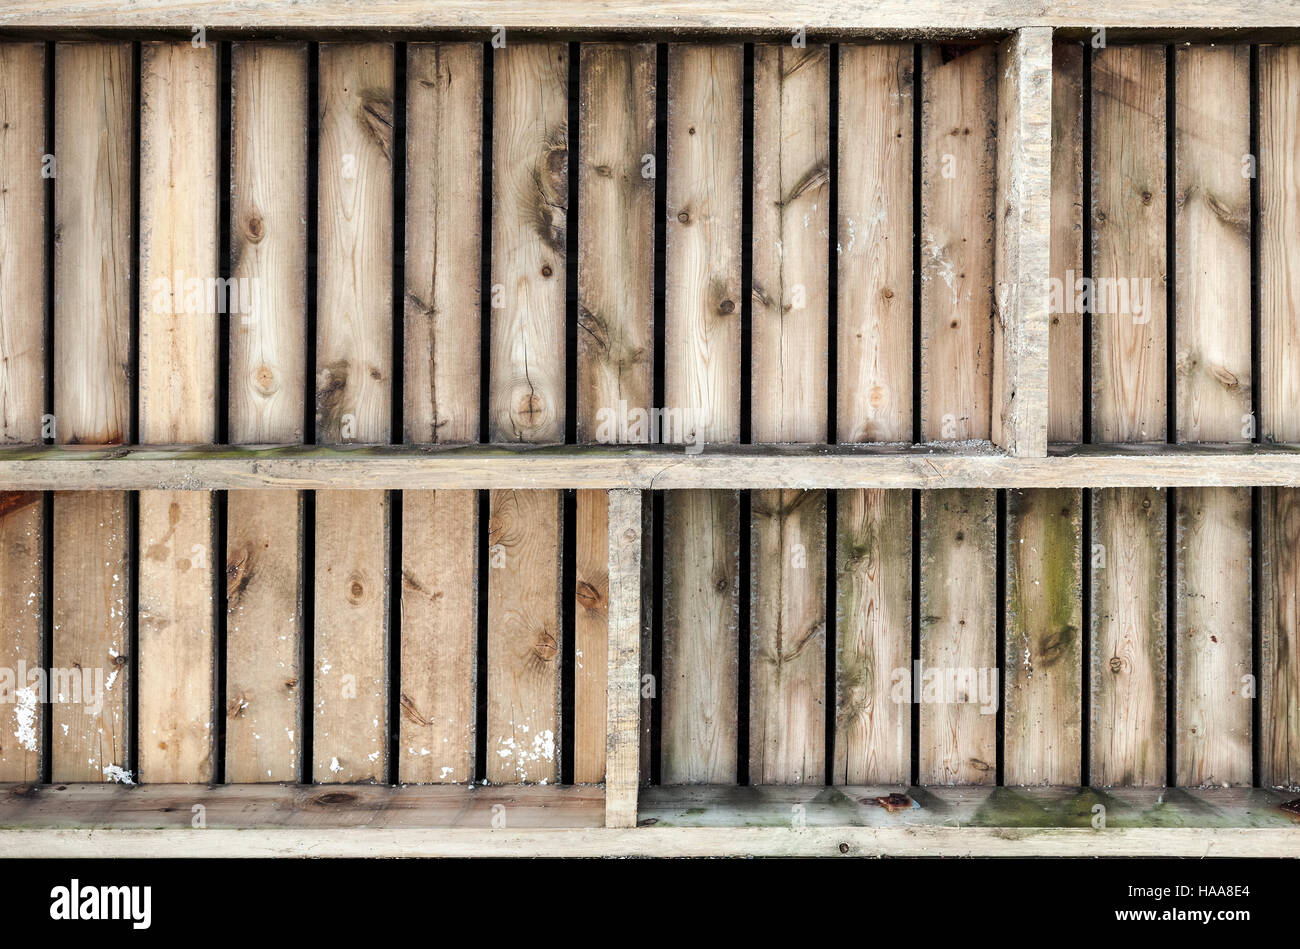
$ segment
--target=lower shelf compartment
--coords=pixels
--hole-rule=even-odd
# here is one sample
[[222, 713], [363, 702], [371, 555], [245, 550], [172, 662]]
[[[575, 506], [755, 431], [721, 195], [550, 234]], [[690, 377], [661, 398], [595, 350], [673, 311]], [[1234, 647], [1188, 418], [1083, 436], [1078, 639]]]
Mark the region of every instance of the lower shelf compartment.
[[214, 857], [545, 856], [602, 857], [639, 856], [1247, 856], [1300, 857], [1300, 816], [1295, 792], [1280, 789], [1080, 788], [705, 786], [643, 788], [637, 828], [604, 828], [604, 790], [599, 786], [524, 786], [224, 785], [69, 785], [0, 785], [0, 857]]

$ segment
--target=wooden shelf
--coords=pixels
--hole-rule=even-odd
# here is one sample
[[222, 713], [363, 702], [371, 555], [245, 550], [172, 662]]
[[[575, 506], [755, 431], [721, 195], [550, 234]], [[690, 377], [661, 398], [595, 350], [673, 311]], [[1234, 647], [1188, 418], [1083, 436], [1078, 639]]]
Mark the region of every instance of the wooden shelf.
[[[41, 786], [0, 785], [0, 857], [148, 857], [163, 852], [192, 857], [279, 856], [577, 856], [878, 855], [1295, 856], [1300, 853], [1300, 821], [1280, 807], [1295, 794], [1269, 789], [905, 788], [787, 786], [777, 787], [657, 787], [642, 790], [639, 827], [604, 828], [605, 796], [600, 786], [424, 786], [148, 785], [82, 785]], [[892, 812], [875, 801], [892, 793], [907, 794], [909, 804]], [[204, 828], [192, 826], [201, 813]]]
[[226, 446], [167, 449], [143, 447], [64, 447], [0, 449], [0, 491], [91, 490], [390, 489], [663, 489], [882, 488], [895, 489], [1087, 487], [1300, 486], [1300, 449], [1295, 446], [1124, 445], [1056, 447], [1044, 458], [1012, 457], [987, 444], [962, 443], [956, 446], [708, 446], [698, 455], [673, 446], [473, 446], [446, 448], [399, 446], [234, 448]]

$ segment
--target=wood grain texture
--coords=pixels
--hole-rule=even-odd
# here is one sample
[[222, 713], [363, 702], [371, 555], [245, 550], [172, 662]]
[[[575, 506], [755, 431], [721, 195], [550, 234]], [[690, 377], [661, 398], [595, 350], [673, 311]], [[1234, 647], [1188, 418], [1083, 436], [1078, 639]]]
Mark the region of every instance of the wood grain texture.
[[1092, 190], [1094, 300], [1093, 305], [1092, 404], [1093, 440], [1100, 442], [1162, 442], [1166, 436], [1166, 294], [1165, 49], [1160, 46], [1111, 46], [1093, 52], [1092, 162], [1097, 175]]
[[[497, 24], [543, 31], [603, 29], [738, 29], [751, 33], [788, 32], [785, 26], [775, 26], [771, 6], [758, 0], [723, 0], [706, 5], [663, 6], [649, 2], [610, 3], [605, 0], [581, 0], [559, 8], [532, 0], [505, 0], [486, 7], [463, 0], [390, 0], [361, 8], [338, 0], [304, 7], [288, 0], [261, 0], [253, 6], [232, 6], [222, 0], [82, 0], [52, 4], [46, 0], [14, 0], [0, 16], [0, 25], [48, 28], [58, 26], [166, 27], [187, 29], [196, 22], [215, 27], [290, 27], [426, 29], [433, 23], [445, 28], [495, 29]], [[962, 13], [959, 25], [954, 23], [952, 4], [933, 0], [793, 0], [781, 7], [781, 23], [872, 35], [905, 31], [1002, 31], [1028, 25], [1089, 29], [1101, 23], [1114, 27], [1159, 29], [1200, 27], [1212, 29], [1243, 23], [1261, 27], [1300, 26], [1300, 17], [1288, 0], [1179, 0], [1057, 0], [1048, 7], [1033, 0], [990, 0]]]
[[560, 617], [560, 495], [552, 491], [492, 491], [489, 536], [487, 691], [486, 775], [491, 783], [555, 783], [560, 773], [560, 661], [563, 651]]
[[1159, 489], [1108, 489], [1093, 491], [1092, 548], [1090, 556], [1092, 609], [1091, 672], [1090, 779], [1094, 786], [1163, 786], [1166, 781], [1166, 495]]
[[609, 572], [610, 529], [609, 524], [609, 493], [602, 491], [578, 491], [576, 501], [576, 550], [574, 609], [575, 613], [574, 728], [574, 781], [578, 783], [597, 783], [605, 780], [608, 697], [607, 685], [611, 594]]
[[1080, 771], [1083, 648], [1081, 542], [1081, 493], [1069, 490], [1009, 491], [1007, 495], [1005, 656], [1004, 779], [1007, 785], [1045, 785], [1078, 783]]
[[[1078, 782], [1081, 764], [1082, 670], [1085, 636], [1082, 620], [1082, 496], [1075, 490], [1008, 491], [1005, 547], [1007, 570], [1004, 687], [1004, 781], [1010, 785], [1040, 785]], [[1048, 409], [1047, 434], [1049, 442], [1080, 442], [1083, 430], [1083, 315], [1064, 303], [1066, 294], [1073, 300], [1076, 282], [1083, 273], [1082, 211], [1083, 49], [1079, 44], [1055, 44], [1052, 50], [1050, 280], [1059, 281], [1060, 296], [1050, 301]]]
[[1083, 314], [1064, 304], [1067, 298], [1073, 301], [1076, 283], [1083, 275], [1083, 46], [1076, 43], [1060, 43], [1053, 45], [1051, 184], [1051, 224], [1050, 279], [1059, 282], [1061, 298], [1051, 304], [1049, 339], [1048, 442], [1080, 442], [1083, 435], [1083, 373], [1084, 357]]
[[[837, 230], [837, 425], [839, 442], [912, 441], [912, 392], [913, 299], [912, 284], [914, 47], [907, 43], [839, 47], [838, 213]], [[866, 490], [839, 492], [837, 533], [835, 725], [833, 783], [906, 782], [911, 770], [911, 708], [892, 697], [893, 671], [911, 667], [911, 605], [912, 497], [906, 492]]]
[[[1248, 46], [1175, 46], [1176, 334], [1177, 440], [1185, 441], [1241, 442], [1253, 435], [1251, 395], [1251, 194], [1245, 161], [1250, 149], [1250, 51]], [[1175, 754], [1176, 783], [1186, 786], [1249, 784], [1252, 778], [1252, 703], [1255, 693], [1244, 678], [1252, 674], [1251, 498], [1248, 489], [1193, 489], [1177, 491]]]
[[[0, 315], [0, 443], [33, 444], [41, 442], [45, 389], [45, 183], [40, 171], [45, 149], [45, 47], [38, 43], [2, 43], [0, 49], [0, 195]], [[47, 529], [40, 494], [5, 492], [0, 498], [0, 649], [0, 660], [14, 678], [0, 689], [0, 781], [39, 781], [42, 760], [50, 751], [40, 746], [47, 711], [25, 670], [38, 670], [49, 662], [42, 649], [44, 586], [43, 540]]]
[[664, 540], [661, 775], [664, 784], [729, 783], [737, 780], [738, 710], [739, 499], [735, 492], [691, 490], [673, 493], [665, 499]]
[[912, 348], [913, 342], [912, 257], [913, 193], [912, 180], [914, 65], [914, 48], [906, 43], [881, 45], [841, 45], [839, 51], [840, 110], [838, 135], [837, 308], [837, 425], [839, 442], [908, 441], [912, 440]]
[[[214, 441], [218, 315], [222, 303], [205, 289], [218, 275], [216, 170], [218, 117], [217, 47], [195, 48], [188, 42], [157, 41], [141, 45], [139, 408], [142, 441], [163, 444], [209, 443]], [[141, 781], [211, 781], [215, 738], [215, 645], [214, 586], [221, 553], [214, 546], [211, 495], [143, 490], [139, 499], [139, 764]]]
[[[503, 306], [492, 308], [489, 425], [493, 442], [561, 442], [565, 426], [565, 341], [566, 235], [568, 212], [568, 46], [561, 43], [511, 43], [494, 54], [493, 77], [492, 285]], [[559, 775], [561, 660], [563, 653], [558, 561], [562, 547], [561, 500], [556, 492], [506, 492], [492, 493], [489, 535], [487, 771], [489, 781], [510, 783], [555, 782]]]
[[565, 348], [566, 232], [568, 211], [567, 44], [512, 43], [495, 53], [493, 75], [492, 284], [503, 305], [492, 307], [490, 433], [493, 441], [562, 442], [565, 422], [564, 385]]
[[642, 499], [640, 491], [613, 491], [608, 496], [608, 574], [610, 585], [608, 652], [607, 662], [608, 748], [606, 763], [606, 827], [635, 827], [637, 823], [637, 797], [640, 780], [640, 691], [642, 630], [641, 625], [643, 532]]
[[478, 441], [479, 429], [480, 359], [481, 179], [483, 46], [470, 43], [411, 44], [407, 48], [407, 117], [403, 412], [404, 440], [409, 443], [436, 444]]
[[380, 783], [388, 780], [388, 590], [389, 504], [386, 492], [323, 491], [316, 494], [315, 589], [312, 779], [319, 783]]
[[911, 707], [894, 694], [896, 669], [910, 676], [912, 615], [912, 497], [907, 491], [841, 491], [838, 499], [836, 707], [832, 783], [853, 784], [865, 782], [906, 783], [911, 775]]
[[[229, 437], [232, 443], [262, 442], [297, 443], [303, 442], [306, 387], [306, 274], [308, 51], [306, 44], [233, 43], [232, 47], [232, 123], [231, 267], [240, 295], [240, 309], [230, 308]], [[295, 781], [300, 777], [303, 728], [301, 501], [266, 492], [234, 492], [228, 496], [226, 567], [226, 779], [233, 781]], [[243, 298], [245, 285], [253, 294], [246, 306]]]
[[645, 160], [655, 155], [656, 50], [653, 45], [582, 44], [580, 78], [578, 288], [578, 442], [651, 441], [645, 426], [624, 432], [606, 420], [620, 417], [620, 405], [626, 403], [626, 411], [651, 409], [653, 403], [655, 186], [658, 171]]
[[1047, 448], [1049, 332], [1048, 319], [1051, 217], [1052, 31], [1044, 27], [1019, 29], [997, 47], [998, 105], [994, 286], [995, 295], [992, 440], [1015, 456], [1043, 456]]
[[[663, 441], [697, 444], [739, 441], [741, 293], [742, 127], [744, 50], [740, 45], [714, 46], [671, 44], [669, 50], [665, 367], [666, 408], [679, 412], [676, 430], [662, 433]], [[664, 783], [732, 782], [737, 778], [738, 726], [739, 498], [734, 493], [684, 492], [664, 499], [664, 593], [661, 772]]]
[[[406, 233], [403, 423], [407, 443], [456, 443], [476, 441], [479, 433], [480, 359], [481, 178], [483, 54], [480, 44], [409, 44], [407, 68]], [[465, 782], [473, 780], [475, 759], [475, 694], [479, 663], [477, 652], [477, 497], [474, 491], [408, 491], [403, 494], [402, 539], [402, 626], [398, 779], [410, 782]]]
[[[754, 53], [754, 159], [752, 265], [752, 421], [754, 442], [825, 442], [827, 438], [827, 353], [828, 335], [830, 158], [829, 151], [829, 48], [759, 44]], [[756, 783], [825, 783], [826, 608], [825, 595], [826, 499], [824, 492], [779, 491], [756, 494], [752, 502], [753, 573], [750, 654], [750, 778]]]
[[[391, 435], [393, 192], [393, 115], [395, 56], [392, 44], [322, 44], [319, 53], [320, 130], [318, 187], [316, 435], [320, 443], [387, 442]], [[388, 590], [389, 502], [383, 492], [318, 492], [316, 500], [313, 780], [346, 782], [385, 781], [388, 777]]]
[[923, 84], [921, 164], [922, 168], [920, 240], [922, 347], [921, 386], [922, 435], [925, 440], [984, 439], [990, 438], [993, 385], [994, 231], [997, 101], [996, 46], [971, 47], [946, 63], [938, 46], [925, 46], [922, 51]]
[[[1300, 269], [1292, 252], [1300, 232], [1300, 120], [1294, 104], [1300, 95], [1300, 48], [1283, 45], [1260, 47], [1258, 77], [1259, 181], [1260, 379], [1260, 432], [1265, 442], [1300, 442], [1300, 328], [1293, 317], [1300, 300]], [[1260, 580], [1260, 737], [1259, 778], [1264, 785], [1294, 785], [1300, 782], [1300, 555], [1300, 490], [1268, 488], [1261, 493]]]
[[991, 784], [996, 782], [996, 710], [1001, 697], [997, 688], [995, 567], [996, 507], [993, 491], [935, 491], [921, 495], [920, 674], [908, 676], [906, 694], [920, 704], [919, 780], [924, 784]]
[[[55, 146], [61, 172], [55, 181], [54, 398], [59, 442], [74, 444], [131, 442], [131, 323], [132, 135], [134, 62], [130, 44], [59, 43], [55, 48], [56, 89]], [[60, 668], [88, 670], [103, 677], [102, 707], [96, 715], [79, 706], [54, 705], [52, 776], [55, 780], [110, 780], [104, 769], [129, 767], [128, 697], [135, 672], [129, 646], [127, 497], [124, 493], [60, 492], [54, 499], [55, 553], [52, 574], [54, 603], [52, 664]]]
[[[577, 432], [578, 442], [650, 442], [650, 426], [635, 424], [638, 414], [653, 407], [655, 210], [656, 48], [652, 45], [600, 44], [582, 44], [580, 55], [580, 123], [578, 269]], [[574, 721], [576, 782], [605, 780], [607, 715], [607, 639], [610, 634], [609, 537], [605, 492], [577, 493]]]

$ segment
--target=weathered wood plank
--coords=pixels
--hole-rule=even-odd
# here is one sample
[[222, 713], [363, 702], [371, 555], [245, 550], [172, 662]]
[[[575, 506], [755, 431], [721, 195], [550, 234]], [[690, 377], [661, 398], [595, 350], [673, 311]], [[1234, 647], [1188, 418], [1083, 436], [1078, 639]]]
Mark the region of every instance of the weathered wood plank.
[[608, 574], [610, 587], [607, 671], [607, 699], [608, 743], [606, 763], [606, 827], [635, 827], [637, 823], [637, 797], [640, 783], [641, 639], [642, 567], [643, 541], [641, 492], [620, 490], [609, 493], [608, 516]]
[[1091, 571], [1091, 669], [1090, 778], [1093, 786], [1160, 786], [1166, 782], [1166, 495], [1158, 489], [1102, 489], [1093, 493]]
[[1050, 278], [1060, 289], [1059, 297], [1050, 299], [1048, 421], [1048, 442], [1081, 442], [1083, 434], [1083, 376], [1084, 356], [1083, 315], [1074, 305], [1077, 282], [1083, 275], [1083, 65], [1084, 47], [1076, 43], [1060, 43], [1053, 46], [1051, 184], [1051, 227]]
[[[1242, 442], [1251, 438], [1251, 185], [1241, 163], [1250, 151], [1250, 49], [1244, 45], [1175, 47], [1176, 261], [1176, 355], [1177, 437], [1179, 441]], [[1176, 781], [1182, 786], [1249, 784], [1252, 778], [1252, 701], [1256, 694], [1244, 678], [1252, 674], [1251, 496], [1247, 489], [1195, 489], [1177, 492], [1175, 755]]]
[[[217, 327], [222, 301], [204, 291], [218, 275], [216, 170], [218, 111], [217, 48], [160, 40], [143, 44], [141, 69], [139, 400], [141, 440], [162, 445], [215, 440]], [[214, 774], [215, 716], [215, 644], [214, 587], [221, 554], [213, 545], [212, 495], [192, 492], [141, 491], [139, 502], [139, 574], [138, 741], [141, 780], [209, 782]]]
[[[740, 372], [743, 47], [736, 45], [711, 46], [674, 44], [669, 47], [665, 404], [679, 419], [674, 430], [661, 432], [662, 441], [684, 443], [692, 453], [705, 443], [736, 442], [740, 435]], [[733, 493], [691, 491], [666, 496], [664, 511], [664, 592], [661, 775], [665, 783], [729, 782], [736, 779], [738, 725], [739, 498]]]
[[[476, 441], [479, 433], [480, 327], [482, 88], [483, 56], [480, 44], [409, 44], [407, 70], [406, 233], [403, 423], [406, 443], [453, 444]], [[474, 779], [475, 695], [477, 676], [477, 497], [473, 491], [408, 491], [403, 493], [401, 610], [402, 624], [398, 780], [425, 782], [465, 782]]]
[[[578, 271], [577, 436], [579, 442], [648, 442], [652, 435], [642, 415], [653, 406], [654, 327], [655, 147], [656, 50], [653, 45], [582, 44], [580, 56], [580, 125]], [[575, 636], [575, 781], [600, 781], [605, 779], [607, 700], [607, 645], [609, 615], [607, 501], [604, 492], [579, 492], [577, 502]]]
[[[830, 156], [829, 151], [829, 47], [761, 44], [755, 47], [752, 323], [753, 368], [751, 398], [754, 442], [825, 442], [827, 438], [827, 349], [828, 337]], [[826, 499], [824, 491], [774, 491], [754, 494], [752, 512], [752, 626], [750, 644], [750, 779], [756, 783], [825, 782], [826, 609], [825, 594]]]
[[833, 783], [906, 782], [911, 774], [911, 709], [909, 703], [897, 701], [895, 670], [910, 676], [912, 615], [912, 497], [907, 491], [841, 491], [838, 504], [836, 712]]
[[[912, 323], [912, 185], [914, 49], [910, 44], [839, 46], [838, 212], [837, 232], [838, 436], [839, 442], [912, 441]], [[836, 706], [832, 780], [837, 784], [908, 780], [911, 765], [911, 706], [894, 701], [892, 671], [909, 668], [911, 655], [911, 498], [909, 493], [873, 490], [839, 492], [837, 533]]]
[[996, 640], [996, 505], [993, 491], [936, 491], [921, 495], [920, 672], [908, 677], [907, 696], [920, 704], [919, 778], [923, 784], [993, 784], [996, 780], [996, 710], [1001, 698], [997, 687]]
[[[327, 44], [319, 49], [320, 130], [318, 185], [316, 438], [320, 443], [387, 442], [391, 434], [393, 193], [392, 138], [395, 62], [392, 44]], [[384, 781], [390, 770], [388, 758], [388, 604], [391, 579], [388, 575], [389, 504], [382, 492], [319, 492], [316, 499], [315, 562], [313, 780], [345, 782]]]
[[[40, 43], [0, 43], [0, 178], [0, 315], [0, 443], [33, 444], [41, 442], [45, 387], [45, 236], [45, 181], [41, 172], [45, 143], [45, 49]], [[37, 780], [48, 749], [40, 747], [47, 708], [25, 671], [50, 664], [42, 649], [45, 569], [42, 547], [47, 526], [39, 493], [5, 493], [0, 496], [0, 647], [0, 660], [12, 676], [0, 689], [0, 780]]]
[[[516, 42], [494, 53], [492, 284], [502, 295], [502, 307], [493, 307], [491, 332], [490, 432], [493, 442], [562, 442], [565, 428], [565, 378], [566, 234], [568, 214], [568, 46], [562, 43]], [[561, 501], [557, 493], [504, 491], [492, 493], [489, 562], [487, 773], [492, 782], [555, 782], [560, 774], [559, 752], [562, 633], [558, 562], [562, 548]]]
[[1051, 222], [1052, 30], [1041, 27], [1020, 29], [999, 44], [997, 54], [998, 107], [994, 341], [992, 440], [1016, 456], [1046, 455], [1049, 387], [1048, 277], [1050, 272]]
[[1081, 493], [1073, 490], [1010, 491], [1007, 495], [1005, 656], [1004, 779], [1007, 785], [1041, 785], [1077, 783], [1081, 766], [1082, 672], [1084, 634], [1082, 620]]
[[994, 243], [997, 95], [996, 46], [972, 47], [945, 63], [940, 46], [923, 47], [922, 157], [920, 245], [922, 345], [921, 386], [922, 433], [925, 439], [960, 440], [990, 438], [993, 375]]
[[783, 24], [805, 24], [807, 29], [862, 33], [1004, 31], [1027, 25], [1090, 29], [1102, 23], [1114, 28], [1174, 29], [1191, 28], [1222, 29], [1227, 25], [1247, 24], [1258, 28], [1300, 26], [1300, 16], [1288, 0], [1057, 0], [1048, 7], [1034, 0], [991, 0], [967, 11], [955, 23], [952, 4], [935, 0], [798, 0], [782, 5], [780, 24], [775, 24], [771, 5], [757, 0], [719, 0], [706, 6], [664, 6], [649, 2], [611, 4], [597, 0], [582, 0], [557, 8], [530, 0], [498, 0], [487, 8], [462, 0], [400, 0], [363, 8], [337, 0], [304, 6], [286, 0], [262, 0], [252, 7], [233, 7], [222, 0], [176, 0], [163, 4], [141, 0], [81, 0], [54, 4], [44, 0], [14, 0], [0, 17], [0, 25], [45, 28], [98, 26], [189, 29], [196, 22], [209, 27], [427, 29], [433, 24], [448, 29], [495, 29], [497, 24], [538, 31], [649, 29], [672, 31], [735, 29], [748, 33], [794, 32]]
[[[303, 442], [306, 350], [306, 266], [308, 55], [306, 44], [232, 44], [232, 152], [231, 265], [240, 299], [230, 310], [229, 436], [231, 443]], [[303, 729], [302, 652], [301, 501], [265, 492], [233, 492], [228, 496], [226, 567], [226, 779], [232, 782], [291, 781], [299, 778]]]
[[[1300, 115], [1294, 106], [1300, 95], [1300, 47], [1279, 45], [1259, 48], [1259, 141], [1260, 417], [1260, 433], [1266, 442], [1300, 443], [1300, 327], [1293, 316], [1300, 301], [1300, 271], [1293, 250], [1300, 235], [1300, 173], [1295, 156], [1300, 152]], [[1300, 491], [1279, 488], [1261, 493], [1260, 600], [1261, 667], [1256, 671], [1260, 681], [1261, 723], [1259, 777], [1263, 784], [1300, 784], [1300, 555]]]
[[[1099, 442], [1161, 442], [1166, 436], [1166, 335], [1165, 50], [1161, 46], [1110, 46], [1093, 52], [1092, 165], [1093, 276], [1096, 289], [1092, 303], [1092, 435]], [[1093, 495], [1090, 778], [1095, 785], [1157, 785], [1165, 783], [1166, 675], [1166, 495], [1160, 489], [1100, 491]]]

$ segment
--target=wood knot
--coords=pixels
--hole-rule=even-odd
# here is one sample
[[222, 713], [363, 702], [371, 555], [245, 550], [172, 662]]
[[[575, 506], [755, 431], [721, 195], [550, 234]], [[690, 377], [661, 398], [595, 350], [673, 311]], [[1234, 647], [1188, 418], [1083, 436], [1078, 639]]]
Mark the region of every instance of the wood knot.
[[316, 805], [333, 806], [348, 805], [354, 803], [356, 799], [356, 795], [350, 792], [340, 791], [329, 791], [317, 795], [311, 799], [311, 803]]
[[593, 585], [586, 581], [580, 581], [576, 584], [575, 591], [575, 596], [584, 607], [588, 609], [596, 609], [600, 605], [602, 597], [600, 593]]
[[684, 210], [678, 213], [677, 218], [680, 223], [687, 224], [690, 222], [690, 214]]
[[254, 244], [258, 243], [265, 237], [264, 223], [262, 218], [255, 214], [250, 216], [246, 222], [245, 231], [245, 236], [247, 241]]
[[1109, 665], [1110, 671], [1114, 674], [1119, 674], [1123, 668], [1123, 660], [1116, 655], [1109, 660]]
[[354, 605], [358, 604], [363, 600], [365, 593], [365, 587], [360, 576], [354, 574], [349, 578], [348, 595], [348, 601]]
[[277, 390], [276, 378], [273, 370], [268, 366], [262, 365], [257, 368], [254, 374], [254, 380], [257, 390], [263, 395], [271, 395]]
[[733, 301], [729, 299], [725, 299], [718, 305], [719, 312], [724, 315], [731, 315], [735, 310], [735, 305]]
[[542, 267], [540, 272], [542, 277], [546, 278], [550, 278], [553, 273], [553, 268], [548, 264]]

